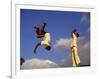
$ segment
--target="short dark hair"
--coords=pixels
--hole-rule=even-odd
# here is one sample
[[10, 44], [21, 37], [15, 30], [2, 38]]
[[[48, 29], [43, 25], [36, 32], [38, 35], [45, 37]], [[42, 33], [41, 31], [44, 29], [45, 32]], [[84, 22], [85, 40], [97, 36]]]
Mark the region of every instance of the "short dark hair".
[[72, 31], [72, 33], [76, 33], [77, 31], [77, 29], [75, 27]]
[[45, 49], [49, 51], [50, 49], [51, 51], [51, 46], [46, 46], [46, 48]]
[[76, 36], [79, 37], [79, 35], [80, 34], [76, 33]]

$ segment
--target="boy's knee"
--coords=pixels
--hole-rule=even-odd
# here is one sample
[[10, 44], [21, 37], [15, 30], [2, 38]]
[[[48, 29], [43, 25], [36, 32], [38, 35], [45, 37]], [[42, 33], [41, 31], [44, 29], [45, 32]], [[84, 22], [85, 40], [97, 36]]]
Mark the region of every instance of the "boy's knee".
[[45, 49], [49, 51], [50, 49], [51, 51], [51, 46], [46, 46], [46, 48]]

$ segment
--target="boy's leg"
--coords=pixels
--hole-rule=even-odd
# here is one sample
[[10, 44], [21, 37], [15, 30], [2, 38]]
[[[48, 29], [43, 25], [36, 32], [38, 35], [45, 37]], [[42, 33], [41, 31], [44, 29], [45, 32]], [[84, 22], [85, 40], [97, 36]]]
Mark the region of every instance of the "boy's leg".
[[78, 55], [78, 48], [76, 47], [74, 47], [74, 55], [76, 63], [76, 65], [79, 65], [80, 63], [80, 59]]
[[39, 45], [40, 47], [41, 43], [42, 42], [38, 43], [37, 44], [34, 50], [34, 52], [36, 55], [36, 51]]
[[75, 49], [71, 48], [72, 52], [72, 61], [73, 67], [76, 67], [76, 63], [74, 54], [74, 50]]

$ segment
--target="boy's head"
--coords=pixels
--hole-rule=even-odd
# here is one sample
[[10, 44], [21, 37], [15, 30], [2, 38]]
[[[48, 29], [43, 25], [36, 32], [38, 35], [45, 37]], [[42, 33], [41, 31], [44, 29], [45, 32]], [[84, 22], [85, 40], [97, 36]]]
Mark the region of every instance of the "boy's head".
[[36, 34], [41, 35], [41, 34], [45, 34], [46, 32], [44, 30], [43, 31], [41, 27], [34, 27], [36, 30]]
[[50, 51], [51, 47], [52, 46], [46, 46], [46, 48], [45, 49], [49, 51]]
[[75, 28], [71, 31], [74, 33], [78, 32], [77, 31], [77, 29]]

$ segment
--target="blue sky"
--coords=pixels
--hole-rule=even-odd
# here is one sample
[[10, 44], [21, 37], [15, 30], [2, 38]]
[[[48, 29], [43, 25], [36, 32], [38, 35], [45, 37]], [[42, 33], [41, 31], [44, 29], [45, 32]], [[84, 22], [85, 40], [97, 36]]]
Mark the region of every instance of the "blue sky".
[[[73, 26], [77, 26], [75, 27], [77, 28], [80, 35], [80, 37], [87, 37], [90, 28], [90, 13], [86, 12], [77, 12], [61, 11], [55, 11], [39, 10], [25, 9], [21, 9], [20, 12], [20, 22], [21, 20], [20, 25], [20, 53], [21, 57], [22, 57], [26, 60], [34, 58], [43, 59], [47, 59], [52, 61], [58, 64], [60, 64], [63, 59], [64, 58], [66, 57], [67, 58], [70, 52], [70, 50], [62, 51], [61, 49], [61, 51], [57, 49], [54, 49], [54, 44], [55, 44], [57, 40], [64, 39], [69, 39], [71, 38], [71, 34], [70, 34], [73, 27]], [[44, 29], [48, 32], [50, 32], [51, 36], [51, 44], [52, 42], [51, 47], [52, 47], [51, 51], [44, 50], [46, 49], [43, 47], [42, 46], [37, 49], [37, 54], [34, 54], [32, 51], [32, 50], [38, 42], [42, 41], [44, 39], [38, 39], [35, 37], [35, 33], [34, 26], [38, 26], [42, 27], [41, 26], [43, 22], [43, 21], [47, 21], [48, 24], [46, 28]]]

